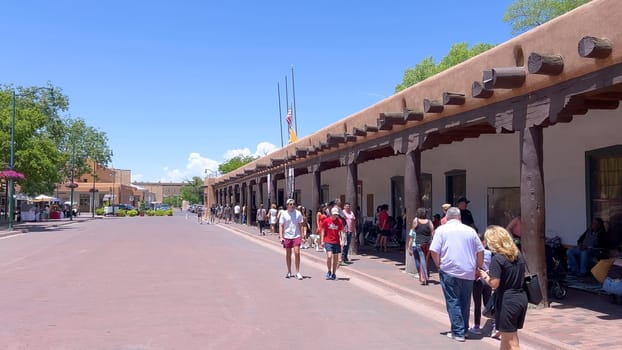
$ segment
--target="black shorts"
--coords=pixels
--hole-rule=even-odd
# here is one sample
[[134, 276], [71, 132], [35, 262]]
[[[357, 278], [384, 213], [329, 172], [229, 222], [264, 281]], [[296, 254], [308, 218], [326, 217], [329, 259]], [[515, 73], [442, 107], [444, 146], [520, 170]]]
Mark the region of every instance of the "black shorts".
[[495, 320], [497, 329], [502, 332], [515, 332], [519, 329], [522, 329], [524, 324], [528, 303], [526, 293], [522, 292], [518, 293], [509, 293], [505, 292], [502, 299], [498, 301]]
[[391, 235], [391, 231], [389, 230], [383, 230], [380, 232], [381, 236], [383, 236], [387, 237]]

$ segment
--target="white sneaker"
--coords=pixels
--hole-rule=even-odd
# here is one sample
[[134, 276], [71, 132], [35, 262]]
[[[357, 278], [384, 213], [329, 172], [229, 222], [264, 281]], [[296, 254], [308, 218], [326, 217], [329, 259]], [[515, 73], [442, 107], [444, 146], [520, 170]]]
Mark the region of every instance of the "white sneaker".
[[320, 249], [317, 245], [315, 251], [318, 252], [320, 252]]
[[297, 279], [299, 280], [303, 280], [303, 275], [302, 277], [301, 273], [297, 273], [296, 276]]

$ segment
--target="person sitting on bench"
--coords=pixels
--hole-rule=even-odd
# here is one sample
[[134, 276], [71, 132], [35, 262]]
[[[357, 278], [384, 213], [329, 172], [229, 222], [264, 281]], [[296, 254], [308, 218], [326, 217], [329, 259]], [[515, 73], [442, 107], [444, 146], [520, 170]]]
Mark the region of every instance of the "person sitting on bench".
[[594, 257], [606, 247], [606, 233], [603, 220], [599, 217], [592, 219], [591, 225], [579, 238], [577, 241], [577, 246], [572, 248], [568, 249], [567, 253], [569, 273], [581, 276], [586, 276], [590, 267], [590, 263]]

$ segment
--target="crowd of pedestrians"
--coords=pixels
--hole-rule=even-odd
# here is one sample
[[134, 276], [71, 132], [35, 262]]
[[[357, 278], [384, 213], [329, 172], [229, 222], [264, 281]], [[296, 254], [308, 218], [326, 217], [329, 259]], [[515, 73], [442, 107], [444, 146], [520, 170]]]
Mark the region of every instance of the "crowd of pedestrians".
[[[414, 257], [417, 270], [415, 276], [423, 286], [427, 286], [430, 279], [430, 259], [436, 265], [449, 319], [450, 329], [445, 335], [449, 338], [460, 343], [471, 337], [482, 336], [482, 307], [494, 296], [496, 311], [487, 335], [500, 339], [502, 349], [519, 349], [517, 330], [523, 327], [527, 306], [527, 300], [522, 285], [525, 262], [511, 234], [504, 228], [497, 226], [489, 226], [484, 233], [479, 234], [473, 216], [468, 208], [469, 201], [464, 197], [458, 199], [457, 206], [442, 204], [443, 215], [430, 220], [428, 211], [424, 208], [417, 209], [408, 234], [404, 233], [406, 251]], [[313, 218], [302, 205], [297, 207], [294, 199], [287, 199], [285, 209], [272, 204], [268, 211], [260, 204], [255, 217], [260, 235], [265, 235], [269, 225], [270, 234], [277, 234], [285, 252], [286, 278], [305, 279], [300, 270], [300, 249], [313, 249], [326, 254], [326, 280], [337, 280], [338, 269], [351, 263], [348, 255], [352, 241], [359, 238], [359, 220], [350, 203], [342, 203], [339, 199], [319, 205]], [[246, 208], [237, 204], [232, 207], [226, 204], [210, 208], [210, 222], [218, 221], [244, 223]], [[379, 233], [376, 243], [376, 250], [387, 251], [387, 239], [391, 233], [391, 224], [387, 205], [380, 205], [375, 220]], [[474, 325], [469, 327], [472, 301], [473, 305]], [[403, 230], [407, 226], [404, 212]]]

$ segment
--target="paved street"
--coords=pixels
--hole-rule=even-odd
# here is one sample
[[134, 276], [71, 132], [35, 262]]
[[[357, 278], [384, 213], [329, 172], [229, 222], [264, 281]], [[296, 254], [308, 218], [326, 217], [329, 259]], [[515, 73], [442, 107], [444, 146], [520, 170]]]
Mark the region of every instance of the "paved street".
[[178, 214], [173, 217], [108, 218], [0, 238], [0, 309], [2, 313], [0, 332], [0, 349], [317, 349], [323, 347], [350, 349], [453, 349], [475, 349], [498, 348], [498, 342], [487, 338], [458, 343], [440, 334], [449, 328], [446, 315], [424, 302], [419, 303], [346, 272], [338, 271], [339, 281], [325, 281], [323, 264], [313, 259], [303, 259], [303, 281], [285, 279], [284, 257], [281, 249], [269, 242], [250, 238], [226, 225], [197, 225], [195, 215], [188, 219]]

